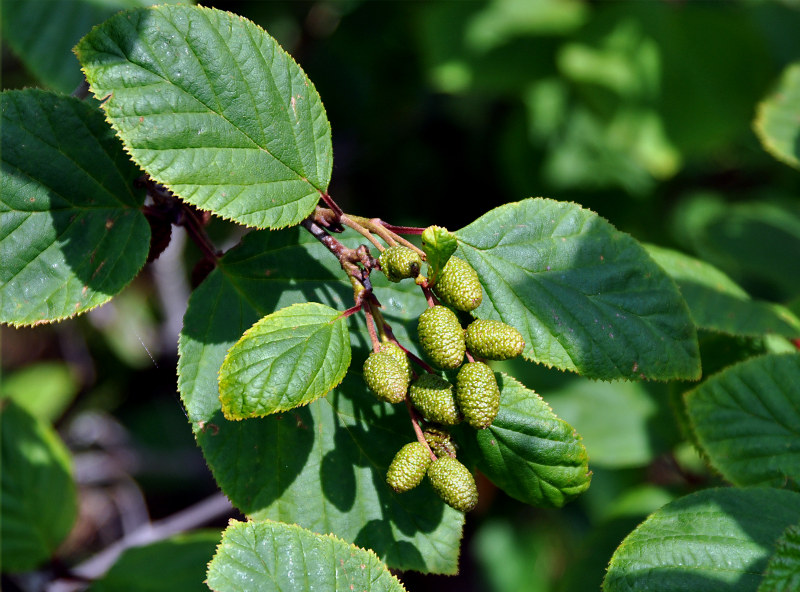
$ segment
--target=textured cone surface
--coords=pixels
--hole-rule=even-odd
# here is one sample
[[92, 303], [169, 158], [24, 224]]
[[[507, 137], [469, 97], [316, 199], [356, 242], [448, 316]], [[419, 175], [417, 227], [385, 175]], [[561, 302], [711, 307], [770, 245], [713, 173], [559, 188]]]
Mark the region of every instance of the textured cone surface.
[[434, 428], [427, 428], [422, 432], [431, 449], [437, 457], [442, 456], [456, 456], [456, 447], [452, 440], [450, 433], [442, 429]]
[[431, 462], [431, 458], [427, 450], [420, 442], [412, 442], [403, 446], [395, 456], [387, 471], [387, 482], [396, 492], [401, 493], [414, 488], [422, 481]]
[[492, 424], [499, 410], [500, 398], [500, 391], [494, 374], [488, 366], [481, 362], [471, 362], [462, 366], [456, 378], [456, 401], [467, 423], [477, 429], [485, 428]]
[[430, 464], [427, 473], [432, 486], [438, 495], [449, 505], [455, 509], [464, 512], [472, 510], [477, 503], [478, 497], [476, 484], [473, 476], [467, 468], [459, 461], [448, 456], [442, 456]]
[[420, 315], [418, 326], [418, 335], [421, 346], [425, 353], [436, 366], [445, 369], [455, 369], [461, 365], [466, 350], [464, 338], [464, 332], [454, 312], [443, 306], [438, 305], [428, 309]]
[[432, 374], [423, 374], [409, 388], [409, 395], [413, 404], [428, 421], [449, 425], [458, 424], [462, 419], [455, 400], [453, 387], [450, 382], [439, 376]]
[[478, 357], [493, 360], [504, 360], [513, 358], [521, 354], [525, 344], [523, 337], [514, 327], [500, 321], [490, 320], [474, 320], [467, 328], [465, 334], [466, 347], [473, 354]]
[[414, 278], [419, 275], [422, 263], [421, 258], [418, 253], [408, 247], [400, 246], [392, 246], [383, 251], [379, 257], [379, 261], [381, 269], [389, 280], [393, 282], [398, 282], [406, 278]]
[[368, 387], [374, 392], [379, 399], [392, 403], [398, 403], [404, 399], [409, 383], [408, 372], [400, 363], [389, 354], [382, 352], [374, 352], [369, 355], [364, 364], [363, 369], [364, 378]]
[[477, 273], [467, 262], [453, 255], [445, 265], [439, 278], [432, 289], [444, 304], [461, 311], [472, 311], [482, 303], [482, 288]]
[[409, 358], [403, 349], [393, 342], [387, 341], [381, 344], [380, 352], [389, 355], [399, 363], [406, 369], [409, 380], [410, 381], [413, 375]]

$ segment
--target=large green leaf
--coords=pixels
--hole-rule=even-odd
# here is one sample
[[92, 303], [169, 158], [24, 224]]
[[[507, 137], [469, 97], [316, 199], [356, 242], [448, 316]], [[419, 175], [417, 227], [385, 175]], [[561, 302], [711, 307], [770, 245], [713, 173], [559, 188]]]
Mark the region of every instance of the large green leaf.
[[628, 235], [616, 230], [605, 220], [575, 204], [537, 198], [498, 207], [456, 233], [460, 242], [459, 252], [478, 272], [485, 291], [483, 303], [475, 312], [476, 317], [501, 320], [518, 328], [526, 340], [523, 357], [551, 366], [576, 371], [593, 379], [641, 378], [662, 380], [699, 377], [700, 368], [696, 333], [686, 305], [674, 283], [649, 257], [643, 247]]
[[94, 94], [104, 101], [104, 109], [134, 160], [152, 177], [194, 205], [250, 226], [279, 228], [297, 223], [311, 213], [330, 180], [332, 161], [330, 126], [317, 91], [301, 69], [273, 38], [252, 22], [220, 10], [186, 6], [161, 6], [117, 14], [82, 39], [75, 49]]
[[351, 358], [350, 340], [346, 320], [339, 311], [318, 303], [309, 302], [294, 304], [264, 317], [251, 327], [227, 354], [220, 370], [220, 395], [223, 413], [227, 419], [242, 419], [250, 417], [261, 417], [307, 404], [323, 395], [340, 383], [348, 369]]
[[713, 376], [686, 395], [686, 407], [697, 439], [714, 467], [728, 480], [737, 485], [768, 485], [779, 487], [800, 485], [800, 375], [800, 353], [764, 355], [732, 366]]
[[796, 168], [800, 168], [800, 61], [787, 67], [783, 73], [776, 89], [763, 101], [758, 105], [758, 113], [754, 123], [754, 127], [764, 147], [768, 151], [776, 158]]
[[[392, 567], [429, 572], [455, 573], [464, 515], [444, 505], [427, 483], [408, 493], [397, 495], [385, 482], [385, 472], [398, 448], [415, 438], [405, 406], [381, 403], [368, 391], [358, 371], [371, 348], [361, 314], [348, 317], [354, 360], [345, 381], [325, 397], [288, 413], [234, 422], [225, 420], [220, 406], [217, 373], [228, 350], [257, 319], [297, 302], [315, 301], [342, 311], [352, 300], [352, 288], [335, 257], [306, 233], [289, 230], [278, 232], [253, 232], [220, 260], [219, 266], [191, 296], [180, 340], [179, 388], [198, 441], [217, 482], [233, 503], [252, 518], [293, 522], [319, 533], [332, 533], [348, 541], [372, 549]], [[426, 302], [414, 283], [391, 284], [380, 274], [373, 274], [374, 290], [383, 304], [383, 313], [400, 341], [418, 353], [408, 338], [407, 323], [426, 309]], [[358, 240], [345, 235], [344, 244], [355, 247]]]
[[764, 578], [757, 592], [796, 592], [800, 587], [800, 524], [788, 527], [776, 544], [774, 555], [770, 558]]
[[4, 572], [28, 571], [47, 561], [70, 530], [77, 514], [76, 488], [71, 473], [71, 460], [68, 451], [54, 430], [47, 424], [37, 419], [11, 400], [0, 400], [0, 431], [2, 459], [1, 489], [2, 520], [0, 524], [0, 563]]
[[205, 574], [205, 566], [212, 557], [219, 542], [220, 534], [218, 530], [201, 530], [178, 535], [151, 544], [127, 549], [104, 576], [91, 585], [88, 592], [208, 592], [208, 587], [204, 584]]
[[501, 403], [499, 413], [490, 427], [480, 430], [464, 429], [460, 431], [462, 439], [472, 451], [471, 459], [488, 478], [512, 497], [531, 505], [543, 507], [560, 507], [589, 488], [591, 475], [588, 469], [588, 456], [579, 436], [572, 426], [555, 416], [551, 409], [537, 394], [507, 375], [498, 374], [498, 383], [501, 389]]
[[647, 250], [656, 262], [675, 280], [688, 304], [693, 318], [698, 328], [724, 332], [732, 335], [757, 336], [773, 333], [789, 337], [800, 337], [800, 321], [791, 311], [780, 305], [751, 299], [746, 292], [725, 274], [710, 264], [673, 250], [647, 244]]
[[2, 169], [0, 205], [0, 262], [0, 321], [20, 325], [67, 318], [102, 304], [123, 289], [143, 266], [149, 249], [149, 227], [140, 209], [144, 199], [143, 192], [134, 190], [133, 181], [140, 173], [128, 158], [99, 111], [75, 99], [37, 90], [2, 92]]
[[372, 592], [402, 592], [406, 590], [373, 552], [352, 545], [334, 536], [317, 534], [294, 525], [271, 522], [240, 522], [233, 520], [223, 534], [222, 542], [208, 568], [208, 586], [217, 592], [290, 590], [298, 592], [311, 591], [350, 592], [354, 590], [368, 590]]
[[686, 496], [668, 504], [651, 515], [622, 542], [612, 557], [603, 586], [605, 592], [640, 590], [711, 592], [756, 592], [775, 543], [786, 527], [800, 520], [800, 494], [771, 488], [709, 489]]

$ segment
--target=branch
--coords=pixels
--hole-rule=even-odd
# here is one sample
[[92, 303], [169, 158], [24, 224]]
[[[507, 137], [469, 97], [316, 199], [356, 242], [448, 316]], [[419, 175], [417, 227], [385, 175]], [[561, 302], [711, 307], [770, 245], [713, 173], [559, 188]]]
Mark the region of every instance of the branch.
[[[103, 576], [117, 560], [124, 551], [132, 547], [142, 546], [163, 540], [180, 533], [195, 529], [207, 523], [233, 513], [233, 507], [223, 493], [217, 493], [175, 514], [159, 521], [142, 526], [70, 570], [73, 576], [81, 579], [94, 580]], [[47, 588], [48, 592], [66, 592], [81, 589], [84, 584], [62, 580], [56, 580]]]

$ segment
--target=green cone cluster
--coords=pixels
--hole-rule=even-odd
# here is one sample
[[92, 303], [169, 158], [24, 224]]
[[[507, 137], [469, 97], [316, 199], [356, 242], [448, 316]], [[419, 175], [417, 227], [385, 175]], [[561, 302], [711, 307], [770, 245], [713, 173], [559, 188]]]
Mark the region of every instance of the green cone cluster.
[[517, 329], [500, 321], [478, 319], [469, 324], [465, 333], [465, 341], [467, 349], [476, 357], [492, 360], [505, 360], [516, 357], [521, 354], [525, 345], [524, 339]]
[[420, 315], [418, 322], [418, 335], [421, 347], [429, 359], [438, 367], [444, 369], [455, 369], [461, 365], [466, 351], [464, 332], [456, 314], [445, 306], [437, 305], [429, 308]]
[[399, 282], [403, 279], [414, 278], [418, 276], [421, 270], [422, 262], [420, 255], [412, 249], [404, 246], [391, 246], [384, 250], [380, 255], [378, 260], [382, 271], [391, 282]]
[[478, 499], [477, 487], [473, 476], [467, 468], [458, 460], [449, 456], [441, 456], [428, 467], [427, 474], [433, 488], [446, 503], [455, 509], [464, 512], [470, 511], [476, 506]]
[[[478, 500], [477, 488], [474, 478], [467, 467], [448, 453], [442, 453], [433, 461], [428, 450], [421, 442], [416, 441], [404, 445], [396, 454], [387, 470], [386, 481], [393, 490], [398, 493], [406, 492], [416, 487], [427, 475], [434, 490], [443, 501], [455, 509], [464, 512], [473, 510]], [[433, 437], [437, 439], [449, 441], [449, 436], [446, 432]]]
[[397, 361], [405, 368], [410, 381], [413, 376], [413, 373], [409, 359], [404, 350], [400, 346], [393, 342], [389, 341], [384, 341], [380, 347], [380, 352], [388, 354]]
[[491, 425], [499, 411], [500, 399], [500, 391], [493, 371], [484, 362], [472, 362], [463, 365], [459, 371], [456, 380], [456, 400], [466, 422], [471, 426], [477, 429], [482, 429]]
[[[379, 399], [393, 403], [407, 400], [419, 413], [414, 415], [423, 428], [421, 440], [404, 445], [396, 454], [387, 472], [386, 481], [398, 494], [413, 489], [427, 476], [434, 490], [448, 505], [463, 512], [474, 509], [478, 496], [475, 481], [468, 468], [456, 459], [456, 446], [447, 427], [464, 421], [477, 430], [489, 427], [499, 412], [500, 392], [493, 370], [483, 361], [463, 362], [468, 351], [473, 360], [505, 360], [520, 355], [526, 343], [519, 331], [507, 324], [492, 320], [474, 320], [464, 329], [458, 314], [475, 310], [482, 303], [482, 287], [476, 271], [463, 259], [450, 255], [432, 288], [440, 303], [429, 307], [419, 316], [417, 328], [420, 348], [433, 367], [445, 371], [457, 371], [453, 382], [438, 373], [426, 372], [415, 379], [406, 350], [384, 336], [379, 351], [371, 353], [364, 364], [364, 380]], [[423, 287], [430, 284], [420, 275], [421, 259], [416, 251], [395, 245], [384, 250], [378, 259], [381, 269], [392, 283], [413, 277]]]
[[409, 388], [409, 395], [412, 403], [422, 414], [426, 420], [445, 425], [454, 425], [460, 422], [462, 418], [455, 401], [453, 385], [442, 377], [426, 373], [419, 377]]
[[426, 441], [436, 456], [449, 456], [456, 457], [457, 452], [456, 447], [449, 432], [441, 428], [434, 427], [430, 427], [424, 430], [423, 435]]
[[418, 485], [425, 476], [428, 468], [431, 463], [431, 458], [428, 451], [422, 443], [415, 441], [405, 445], [397, 452], [388, 469], [386, 479], [388, 484], [398, 493], [409, 491]]
[[409, 376], [408, 369], [391, 354], [384, 351], [370, 353], [363, 366], [363, 373], [366, 384], [379, 399], [392, 403], [398, 403], [404, 400], [409, 384]]
[[455, 256], [451, 256], [443, 268], [439, 278], [433, 288], [434, 292], [444, 304], [458, 310], [468, 312], [477, 308], [482, 303], [482, 287], [477, 273], [467, 262]]

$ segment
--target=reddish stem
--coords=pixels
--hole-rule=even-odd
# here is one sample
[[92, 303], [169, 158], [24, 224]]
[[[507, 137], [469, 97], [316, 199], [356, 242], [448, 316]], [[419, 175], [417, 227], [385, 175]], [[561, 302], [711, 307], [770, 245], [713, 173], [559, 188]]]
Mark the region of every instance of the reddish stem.
[[182, 219], [181, 224], [187, 231], [187, 233], [204, 254], [210, 261], [216, 262], [220, 255], [209, 238], [203, 226], [197, 218], [192, 209], [185, 205], [182, 207]]
[[327, 192], [320, 191], [321, 198], [325, 203], [334, 213], [338, 221], [344, 213], [340, 207], [332, 198]]
[[365, 300], [366, 306], [364, 307], [364, 311], [366, 318], [367, 326], [374, 353], [380, 351], [380, 343], [375, 326], [375, 320], [372, 309], [373, 303], [369, 300]]
[[410, 417], [412, 425], [418, 440], [425, 448], [428, 451], [432, 461], [436, 461], [437, 457], [431, 449], [425, 438], [419, 423], [420, 416], [416, 410], [412, 405], [408, 397], [406, 397], [405, 401]]
[[400, 226], [390, 224], [385, 222], [381, 220], [377, 220], [381, 225], [392, 232], [399, 234], [420, 235], [424, 232], [425, 228], [418, 227]]

